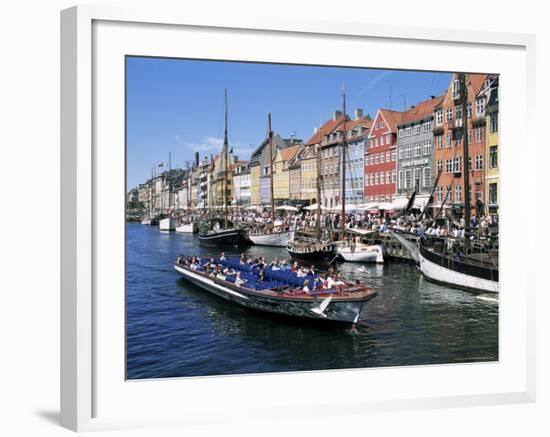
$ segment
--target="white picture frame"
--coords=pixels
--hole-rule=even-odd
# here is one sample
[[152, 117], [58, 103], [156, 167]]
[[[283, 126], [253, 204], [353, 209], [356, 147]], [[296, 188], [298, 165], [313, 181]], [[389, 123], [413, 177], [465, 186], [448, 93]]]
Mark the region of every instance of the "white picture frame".
[[[150, 54], [157, 51], [159, 56], [181, 57], [176, 47], [162, 44], [168, 33], [182, 30], [184, 39], [201, 31], [201, 44], [194, 46], [193, 53], [211, 49], [210, 58], [251, 60], [262, 49], [254, 42], [233, 52], [208, 44], [208, 35], [226, 31], [243, 42], [255, 37], [272, 39], [284, 47], [288, 39], [303, 40], [313, 48], [317, 39], [329, 40], [335, 44], [380, 44], [387, 57], [369, 63], [383, 62], [384, 68], [413, 68], [415, 62], [390, 56], [394, 46], [421, 47], [427, 45], [464, 53], [475, 48], [473, 56], [445, 63], [445, 70], [474, 71], [485, 51], [499, 52], [509, 59], [494, 58], [494, 65], [503, 65], [504, 70], [490, 71], [502, 74], [502, 147], [502, 201], [503, 265], [508, 263], [506, 255], [519, 241], [513, 234], [514, 211], [506, 197], [516, 195], [520, 206], [533, 199], [524, 193], [534, 192], [536, 174], [527, 171], [524, 157], [515, 158], [517, 180], [505, 179], [512, 164], [505, 146], [518, 140], [519, 133], [509, 127], [513, 124], [525, 139], [523, 149], [527, 154], [535, 148], [533, 123], [535, 40], [531, 35], [363, 24], [359, 22], [351, 23], [292, 21], [267, 17], [232, 19], [216, 16], [190, 16], [181, 11], [131, 10], [106, 7], [78, 6], [61, 12], [61, 226], [61, 424], [75, 431], [126, 427], [200, 424], [213, 422], [212, 411], [217, 411], [216, 422], [245, 419], [246, 413], [222, 409], [221, 404], [213, 403], [208, 415], [199, 395], [192, 404], [156, 409], [138, 403], [149, 398], [173, 400], [185, 389], [187, 393], [219, 393], [223, 402], [225, 389], [252, 393], [260, 387], [264, 393], [271, 391], [269, 400], [253, 402], [242, 394], [243, 410], [253, 410], [258, 419], [275, 416], [289, 417], [297, 413], [284, 403], [284, 392], [276, 393], [275, 387], [303, 386], [302, 394], [295, 395], [301, 414], [319, 415], [408, 409], [530, 402], [535, 400], [534, 286], [529, 277], [532, 268], [523, 259], [515, 262], [521, 272], [511, 276], [503, 268], [500, 322], [501, 359], [494, 365], [418, 366], [414, 368], [377, 369], [273, 375], [259, 375], [136, 382], [120, 381], [120, 334], [125, 328], [119, 324], [124, 317], [119, 310], [124, 289], [114, 278], [120, 278], [120, 262], [125, 252], [120, 246], [119, 221], [111, 228], [99, 203], [115, 207], [114, 216], [124, 210], [121, 182], [120, 125], [105, 125], [101, 89], [116, 95], [114, 124], [120, 121], [121, 95], [120, 54]], [[351, 378], [364, 378], [378, 395], [338, 392]], [[280, 56], [275, 49], [265, 60], [325, 64], [321, 53], [305, 61], [290, 51]], [[477, 392], [465, 382], [452, 387], [449, 378], [479, 378]], [[378, 381], [390, 378], [396, 382], [394, 387], [374, 387], [373, 373]], [[409, 384], [412, 375], [419, 381], [439, 381], [424, 389]], [[115, 248], [107, 258], [102, 238], [113, 238]], [[112, 141], [116, 154], [107, 164], [104, 146]], [[425, 60], [426, 69], [435, 69], [443, 57]], [[139, 33], [146, 30], [151, 44], [140, 41]], [[114, 70], [113, 81], [104, 87], [102, 82]], [[117, 186], [109, 200], [106, 187]], [[124, 46], [127, 39], [134, 45], [129, 53]], [[118, 58], [110, 71], [106, 61]], [[318, 393], [314, 387], [321, 382], [324, 388]], [[112, 343], [104, 334], [113, 331]], [[107, 272], [107, 262], [117, 271]], [[518, 78], [515, 84], [507, 78]]]

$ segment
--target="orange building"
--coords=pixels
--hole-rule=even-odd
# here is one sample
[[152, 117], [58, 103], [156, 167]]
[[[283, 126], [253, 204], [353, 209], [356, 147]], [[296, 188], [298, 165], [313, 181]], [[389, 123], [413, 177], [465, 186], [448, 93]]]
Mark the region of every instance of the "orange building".
[[465, 80], [467, 88], [467, 108], [462, 108], [461, 101], [459, 75], [455, 73], [441, 103], [434, 108], [434, 155], [435, 175], [441, 170], [441, 175], [436, 189], [435, 202], [440, 203], [447, 197], [446, 205], [464, 206], [464, 174], [462, 116], [462, 111], [467, 110], [467, 133], [470, 179], [471, 206], [472, 210], [482, 211], [484, 199], [484, 178], [486, 161], [485, 157], [486, 113], [486, 96], [479, 91], [486, 87], [489, 77], [485, 74], [466, 74]]

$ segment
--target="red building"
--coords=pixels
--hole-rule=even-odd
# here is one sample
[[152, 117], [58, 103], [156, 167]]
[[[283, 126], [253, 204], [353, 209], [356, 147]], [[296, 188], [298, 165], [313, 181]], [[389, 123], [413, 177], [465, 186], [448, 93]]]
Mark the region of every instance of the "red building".
[[375, 203], [390, 202], [394, 199], [396, 191], [397, 167], [397, 124], [402, 121], [403, 113], [398, 111], [392, 111], [384, 109], [380, 109], [377, 113], [369, 133], [365, 156], [365, 176], [364, 199], [366, 203], [377, 202]]

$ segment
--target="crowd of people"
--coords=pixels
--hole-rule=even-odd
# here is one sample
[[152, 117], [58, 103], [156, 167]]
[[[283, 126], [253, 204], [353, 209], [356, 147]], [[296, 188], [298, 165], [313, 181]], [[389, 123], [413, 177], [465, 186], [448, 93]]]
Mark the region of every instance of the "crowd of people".
[[[267, 282], [266, 275], [266, 270], [275, 271], [287, 271], [293, 274], [294, 277], [301, 280], [301, 291], [308, 293], [315, 290], [324, 290], [331, 289], [346, 284], [340, 277], [339, 272], [335, 271], [334, 267], [329, 266], [327, 272], [319, 273], [314, 265], [307, 266], [301, 265], [296, 261], [290, 263], [285, 259], [274, 258], [271, 262], [267, 262], [264, 257], [253, 257], [242, 254], [239, 259], [239, 266], [249, 266], [251, 271], [256, 274], [255, 281], [259, 283]], [[223, 263], [227, 259], [223, 251], [217, 259], [213, 257], [206, 259], [202, 259], [196, 256], [178, 256], [176, 263], [187, 267], [192, 270], [198, 270], [211, 277], [223, 280], [228, 280], [228, 277], [233, 277], [232, 282], [238, 287], [246, 286], [247, 280], [241, 277], [241, 271]]]

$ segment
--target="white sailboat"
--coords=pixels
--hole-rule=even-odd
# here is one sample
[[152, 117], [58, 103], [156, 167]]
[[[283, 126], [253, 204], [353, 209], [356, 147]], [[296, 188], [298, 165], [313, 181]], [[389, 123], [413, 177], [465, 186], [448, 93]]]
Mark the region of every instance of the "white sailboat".
[[175, 218], [171, 217], [167, 217], [165, 218], [160, 220], [159, 225], [159, 230], [162, 231], [175, 231], [176, 229], [176, 222]]
[[190, 223], [186, 224], [181, 224], [177, 226], [176, 225], [175, 231], [178, 233], [193, 233], [193, 223]]

